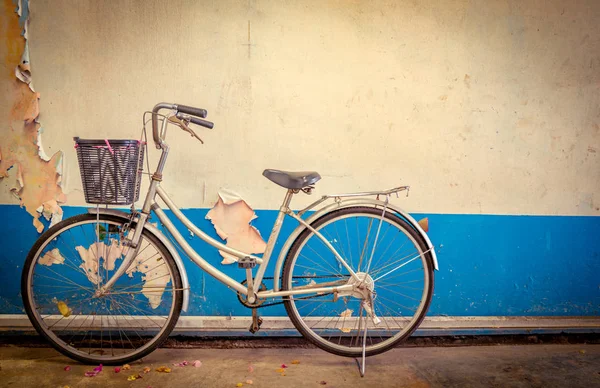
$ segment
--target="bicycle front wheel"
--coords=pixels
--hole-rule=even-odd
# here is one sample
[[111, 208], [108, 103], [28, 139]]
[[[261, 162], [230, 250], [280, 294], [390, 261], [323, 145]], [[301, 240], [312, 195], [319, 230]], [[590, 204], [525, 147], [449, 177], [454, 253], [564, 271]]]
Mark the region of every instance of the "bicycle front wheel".
[[[327, 351], [341, 356], [356, 357], [362, 355], [363, 345], [367, 356], [378, 354], [386, 351], [411, 335], [424, 318], [432, 298], [434, 281], [432, 259], [425, 242], [419, 233], [403, 219], [390, 212], [383, 214], [381, 209], [357, 206], [333, 211], [322, 216], [311, 224], [335, 249], [361, 280], [356, 280], [321, 239], [309, 229], [304, 230], [293, 243], [285, 261], [282, 280], [282, 290], [302, 290], [303, 294], [286, 297], [285, 305], [288, 315], [300, 333], [317, 346]], [[343, 286], [341, 285], [357, 285], [353, 292], [322, 292], [310, 293], [310, 288]]]
[[151, 352], [166, 339], [176, 323], [181, 310], [183, 298], [181, 278], [177, 267], [170, 253], [157, 237], [146, 230], [143, 231], [136, 257], [125, 273], [117, 281], [108, 293], [98, 297], [95, 292], [115, 273], [130, 248], [123, 243], [127, 234], [133, 232], [136, 224], [128, 225], [126, 219], [108, 215], [83, 214], [62, 221], [44, 233], [31, 249], [24, 266], [21, 285], [24, 307], [35, 329], [58, 350], [69, 357], [85, 363], [122, 364], [141, 358]]

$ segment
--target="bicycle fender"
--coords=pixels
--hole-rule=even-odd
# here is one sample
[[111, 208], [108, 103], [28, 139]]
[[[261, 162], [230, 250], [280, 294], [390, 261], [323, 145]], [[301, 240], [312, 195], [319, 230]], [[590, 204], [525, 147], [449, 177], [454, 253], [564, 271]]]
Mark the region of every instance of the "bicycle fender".
[[[174, 259], [181, 276], [183, 291], [183, 298], [182, 311], [187, 312], [189, 301], [189, 292], [190, 288], [186, 270], [185, 269], [183, 262], [176, 249], [166, 236], [153, 225], [149, 222], [146, 222], [145, 229], [158, 238], [160, 242], [164, 244], [167, 249]], [[97, 208], [87, 208], [87, 213], [96, 215], [97, 213], [110, 215], [124, 219], [129, 220], [129, 213], [115, 209]]]
[[[379, 200], [366, 198], [360, 198], [358, 199], [348, 199], [333, 203], [322, 208], [316, 211], [308, 217], [305, 221], [310, 224], [311, 223], [325, 214], [331, 211], [354, 206], [363, 206], [384, 208], [385, 202]], [[439, 271], [437, 256], [434, 248], [428, 236], [416, 220], [405, 211], [395, 205], [388, 203], [386, 207], [401, 217], [413, 227], [421, 236], [425, 242], [433, 260], [434, 269]], [[275, 266], [274, 275], [274, 283], [273, 285], [274, 291], [279, 291], [280, 278], [284, 261], [287, 254], [292, 244], [295, 240], [306, 227], [300, 224], [290, 235], [283, 246], [280, 252]]]

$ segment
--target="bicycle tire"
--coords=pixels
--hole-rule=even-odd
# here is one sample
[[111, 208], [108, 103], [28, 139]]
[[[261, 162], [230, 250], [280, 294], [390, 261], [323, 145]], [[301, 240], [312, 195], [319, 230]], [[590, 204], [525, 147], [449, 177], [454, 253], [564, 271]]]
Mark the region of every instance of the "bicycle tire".
[[[82, 214], [63, 220], [46, 231], [35, 243], [27, 256], [22, 273], [21, 282], [21, 288], [23, 304], [30, 321], [38, 333], [50, 343], [56, 350], [73, 359], [88, 364], [120, 365], [131, 362], [146, 356], [162, 344], [170, 334], [178, 320], [181, 311], [183, 300], [182, 283], [180, 274], [177, 265], [168, 250], [157, 237], [146, 229], [142, 233], [142, 237], [155, 247], [168, 267], [171, 278], [173, 300], [167, 320], [157, 336], [153, 337], [149, 342], [142, 347], [134, 350], [129, 354], [124, 354], [120, 356], [106, 357], [101, 357], [90, 354], [86, 355], [72, 348], [49, 329], [47, 324], [36, 311], [34, 296], [31, 291], [32, 287], [32, 278], [35, 269], [35, 265], [41, 257], [41, 253], [50, 242], [58, 239], [61, 234], [79, 225], [88, 224], [97, 220], [104, 222], [108, 225], [123, 225], [129, 220], [115, 216], [102, 214], [98, 216], [91, 214]], [[137, 226], [133, 222], [132, 227]], [[115, 322], [119, 321], [115, 317]], [[100, 320], [102, 326], [102, 318]]]
[[[388, 211], [385, 215], [385, 220], [396, 226], [417, 245], [421, 253], [425, 283], [423, 291], [423, 298], [418, 311], [411, 321], [409, 326], [403, 329], [401, 334], [391, 338], [391, 340], [382, 341], [380, 346], [367, 346], [365, 354], [371, 356], [382, 353], [392, 348], [410, 336], [422, 322], [426, 314], [432, 300], [434, 284], [433, 265], [433, 260], [424, 240], [417, 230], [400, 217]], [[325, 339], [309, 327], [300, 314], [295, 306], [294, 296], [284, 297], [284, 304], [288, 315], [294, 325], [301, 334], [313, 344], [326, 351], [343, 357], [358, 357], [362, 355], [362, 348], [356, 346], [340, 347], [341, 337], [337, 345]], [[322, 216], [310, 224], [312, 228], [318, 230], [332, 224], [337, 220], [345, 219], [351, 215], [381, 218], [382, 210], [371, 207], [355, 206], [332, 211]], [[285, 259], [283, 272], [281, 290], [288, 290], [292, 289], [294, 261], [299, 257], [301, 251], [307, 242], [315, 234], [306, 228], [294, 241]], [[374, 287], [377, 291], [377, 281]], [[367, 234], [366, 242], [370, 238]], [[374, 307], [377, 307], [376, 298]], [[360, 333], [360, 324], [358, 329]]]

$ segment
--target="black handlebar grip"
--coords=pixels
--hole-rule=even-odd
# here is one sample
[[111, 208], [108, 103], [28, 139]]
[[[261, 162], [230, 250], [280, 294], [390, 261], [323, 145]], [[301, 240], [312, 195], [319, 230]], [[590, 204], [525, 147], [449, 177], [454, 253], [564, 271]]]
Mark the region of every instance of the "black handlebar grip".
[[208, 121], [193, 117], [190, 117], [190, 122], [207, 128], [212, 129], [214, 125], [214, 123]]
[[207, 110], [188, 106], [184, 105], [181, 105], [177, 104], [177, 111], [186, 114], [188, 114], [203, 118], [207, 117]]

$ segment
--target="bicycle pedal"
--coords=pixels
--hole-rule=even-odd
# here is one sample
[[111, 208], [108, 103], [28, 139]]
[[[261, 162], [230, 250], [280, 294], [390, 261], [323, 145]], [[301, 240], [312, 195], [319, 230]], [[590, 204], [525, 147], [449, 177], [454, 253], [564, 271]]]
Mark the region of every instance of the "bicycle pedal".
[[249, 331], [253, 334], [254, 334], [260, 330], [260, 326], [261, 326], [263, 322], [262, 318], [258, 316], [256, 307], [252, 310], [252, 323], [249, 329]]
[[238, 259], [238, 266], [239, 268], [250, 269], [254, 268], [256, 265], [256, 259], [248, 256], [243, 258]]
[[260, 317], [259, 316], [255, 323], [254, 320], [249, 329], [249, 331], [253, 334], [254, 334], [259, 331], [261, 326], [263, 322], [263, 319]]

